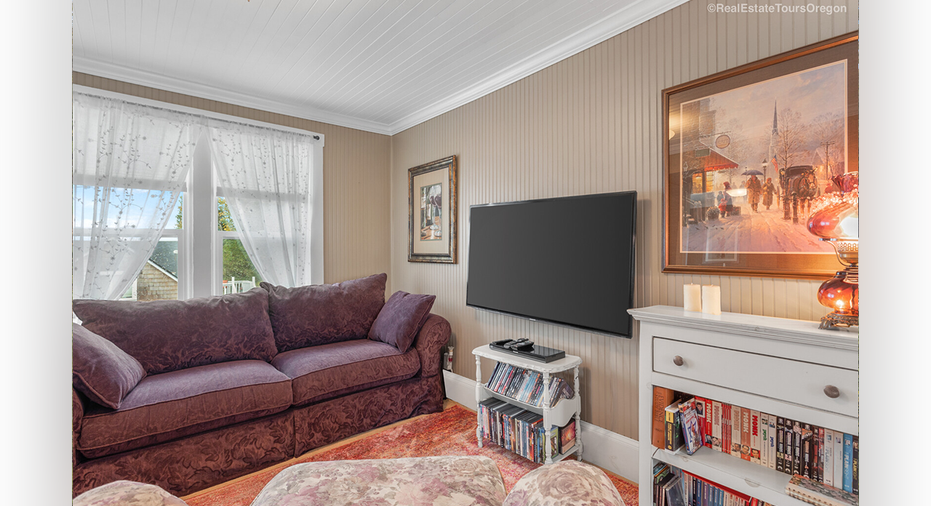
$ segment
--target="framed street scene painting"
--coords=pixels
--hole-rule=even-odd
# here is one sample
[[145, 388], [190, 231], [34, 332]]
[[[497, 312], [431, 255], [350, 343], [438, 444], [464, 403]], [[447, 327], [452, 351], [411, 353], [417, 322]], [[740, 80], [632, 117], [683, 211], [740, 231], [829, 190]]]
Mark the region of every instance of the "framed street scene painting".
[[664, 272], [822, 279], [842, 268], [831, 245], [821, 241], [806, 229], [812, 203], [827, 193], [840, 191], [831, 178], [858, 170], [858, 34], [853, 33], [663, 90], [665, 205]]
[[455, 155], [409, 169], [409, 262], [457, 263], [457, 159]]

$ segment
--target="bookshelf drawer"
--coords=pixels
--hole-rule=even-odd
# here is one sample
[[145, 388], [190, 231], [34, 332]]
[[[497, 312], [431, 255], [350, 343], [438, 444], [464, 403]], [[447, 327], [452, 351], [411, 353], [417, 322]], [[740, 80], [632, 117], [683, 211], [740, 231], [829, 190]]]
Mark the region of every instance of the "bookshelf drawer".
[[830, 411], [853, 417], [858, 417], [858, 371], [740, 351], [660, 338], [653, 338], [653, 371], [661, 373]]

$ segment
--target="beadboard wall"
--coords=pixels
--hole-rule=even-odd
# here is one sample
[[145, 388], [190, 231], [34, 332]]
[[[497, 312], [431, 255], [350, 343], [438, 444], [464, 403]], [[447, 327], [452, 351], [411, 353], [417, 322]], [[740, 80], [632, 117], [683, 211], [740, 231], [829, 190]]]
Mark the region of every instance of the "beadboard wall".
[[81, 85], [259, 121], [312, 131], [325, 135], [324, 162], [324, 283], [333, 283], [389, 271], [390, 222], [386, 211], [389, 207], [389, 175], [391, 140], [389, 136], [362, 131], [165, 91], [76, 72], [73, 72], [73, 83]]
[[[662, 304], [681, 306], [683, 283], [720, 284], [724, 311], [817, 321], [824, 312], [814, 297], [820, 282], [785, 279], [662, 274], [663, 198], [661, 147], [661, 91], [665, 88], [858, 29], [857, 1], [821, 2], [826, 5], [846, 5], [847, 14], [712, 14], [707, 11], [711, 0], [686, 3], [632, 29], [473, 102], [393, 136], [391, 170], [391, 290], [437, 294], [434, 311], [450, 320], [453, 329], [454, 373], [472, 379], [476, 373], [472, 348], [501, 338], [528, 337], [542, 345], [558, 348], [582, 357], [583, 420], [633, 439], [637, 439], [638, 340], [603, 336], [476, 310], [465, 306], [469, 240], [468, 209], [475, 204], [630, 190], [638, 191], [635, 306]], [[459, 261], [458, 265], [407, 263], [408, 168], [451, 155], [459, 156]]]

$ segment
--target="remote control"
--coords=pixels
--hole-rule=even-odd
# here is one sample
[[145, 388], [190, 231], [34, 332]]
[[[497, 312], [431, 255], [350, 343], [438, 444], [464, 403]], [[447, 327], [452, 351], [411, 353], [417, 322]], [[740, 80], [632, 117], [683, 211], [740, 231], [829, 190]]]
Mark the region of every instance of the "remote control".
[[516, 351], [523, 351], [528, 350], [533, 348], [534, 343], [526, 338], [523, 338], [505, 345], [503, 346], [509, 349]]

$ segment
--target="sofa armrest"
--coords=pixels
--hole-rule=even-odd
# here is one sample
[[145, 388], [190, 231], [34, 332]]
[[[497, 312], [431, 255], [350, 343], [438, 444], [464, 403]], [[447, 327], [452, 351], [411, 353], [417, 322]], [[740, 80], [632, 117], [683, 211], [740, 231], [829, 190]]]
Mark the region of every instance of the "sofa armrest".
[[438, 375], [440, 371], [441, 356], [443, 347], [448, 343], [451, 333], [451, 326], [445, 318], [435, 314], [430, 315], [416, 336], [413, 346], [418, 352], [421, 364], [421, 376], [426, 377]]
[[84, 407], [80, 396], [74, 388], [72, 388], [72, 431], [73, 435], [72, 444], [72, 460], [73, 468], [77, 466], [78, 462], [77, 445], [84, 412]]

